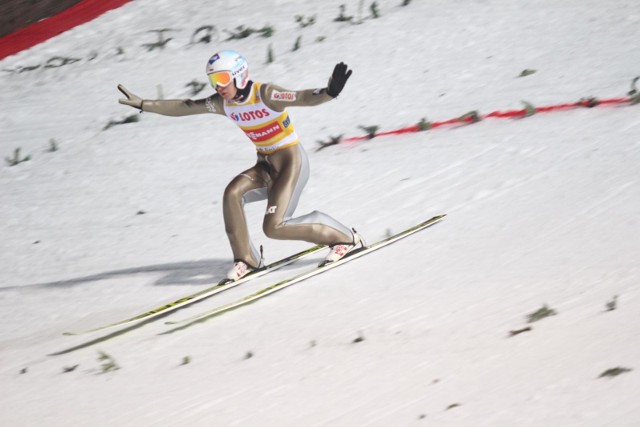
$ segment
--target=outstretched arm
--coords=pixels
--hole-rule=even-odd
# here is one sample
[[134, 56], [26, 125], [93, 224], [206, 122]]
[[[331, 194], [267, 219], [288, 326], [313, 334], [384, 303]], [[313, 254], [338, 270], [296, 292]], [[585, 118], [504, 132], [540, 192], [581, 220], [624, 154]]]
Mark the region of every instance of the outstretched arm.
[[289, 106], [315, 106], [331, 100], [337, 97], [344, 87], [353, 70], [348, 70], [347, 65], [341, 62], [335, 66], [333, 73], [326, 88], [312, 89], [292, 91], [273, 84], [263, 85], [261, 89], [261, 95], [265, 104], [276, 111], [282, 111]]
[[124, 94], [126, 98], [119, 99], [119, 103], [139, 109], [140, 111], [151, 112], [168, 116], [183, 116], [197, 114], [211, 113], [224, 114], [222, 110], [221, 98], [217, 95], [202, 99], [194, 100], [187, 99], [165, 100], [151, 100], [143, 99], [129, 91], [122, 85], [118, 85], [118, 90]]

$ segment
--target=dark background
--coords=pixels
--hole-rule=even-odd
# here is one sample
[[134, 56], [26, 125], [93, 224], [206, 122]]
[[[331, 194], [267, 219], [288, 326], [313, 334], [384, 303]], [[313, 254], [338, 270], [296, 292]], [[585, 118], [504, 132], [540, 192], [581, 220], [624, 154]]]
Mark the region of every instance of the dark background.
[[40, 20], [54, 15], [81, 1], [79, 0], [1, 0], [0, 5], [0, 37], [9, 34]]

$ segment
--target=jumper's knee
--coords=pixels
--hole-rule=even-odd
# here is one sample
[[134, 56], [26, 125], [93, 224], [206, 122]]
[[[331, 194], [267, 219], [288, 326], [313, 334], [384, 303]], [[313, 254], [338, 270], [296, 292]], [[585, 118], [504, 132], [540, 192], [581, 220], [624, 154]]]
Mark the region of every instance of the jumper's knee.
[[263, 231], [265, 235], [269, 238], [274, 239], [283, 239], [282, 232], [284, 226], [284, 222], [274, 221], [270, 221], [269, 219], [265, 219], [263, 223]]
[[225, 189], [223, 196], [224, 201], [229, 202], [234, 201], [238, 202], [242, 200], [243, 196], [243, 190], [241, 184], [240, 186], [237, 177], [229, 183]]
[[[238, 205], [243, 206], [245, 203], [258, 200], [264, 198], [263, 194], [254, 195], [251, 193], [258, 192], [260, 189], [252, 188], [250, 178], [245, 175], [238, 175], [226, 186], [223, 196], [223, 203], [227, 205]], [[250, 196], [248, 201], [246, 198]]]

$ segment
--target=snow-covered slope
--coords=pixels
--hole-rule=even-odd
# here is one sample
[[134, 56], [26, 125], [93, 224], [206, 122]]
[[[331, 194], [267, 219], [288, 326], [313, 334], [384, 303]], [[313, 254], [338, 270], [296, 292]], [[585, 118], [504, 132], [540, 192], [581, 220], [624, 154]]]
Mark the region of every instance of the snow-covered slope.
[[[638, 331], [640, 260], [640, 119], [637, 106], [605, 107], [537, 115], [521, 120], [488, 120], [473, 125], [335, 146], [316, 152], [317, 140], [362, 133], [358, 126], [378, 125], [383, 130], [459, 116], [469, 111], [520, 108], [522, 100], [536, 104], [572, 102], [586, 96], [624, 96], [638, 73], [640, 6], [636, 1], [546, 0], [525, 3], [496, 0], [378, 2], [380, 18], [370, 20], [370, 2], [349, 1], [344, 12], [359, 24], [335, 22], [341, 2], [160, 0], [138, 0], [1, 63], [0, 153], [11, 158], [16, 148], [32, 159], [16, 166], [0, 165], [0, 424], [10, 426], [128, 426], [153, 425], [198, 426], [399, 426], [425, 424], [443, 426], [635, 426], [640, 416], [638, 405], [640, 345]], [[205, 82], [204, 65], [211, 54], [222, 47], [240, 50], [249, 58], [253, 77], [295, 89], [324, 86], [335, 63], [344, 60], [355, 71], [339, 99], [323, 106], [289, 111], [311, 157], [312, 175], [298, 212], [320, 209], [355, 227], [371, 242], [442, 212], [449, 216], [437, 226], [260, 302], [169, 336], [164, 318], [92, 346], [91, 341], [106, 334], [66, 337], [61, 333], [117, 320], [211, 285], [225, 272], [231, 260], [223, 226], [220, 199], [227, 182], [255, 160], [251, 145], [225, 118], [198, 116], [179, 119], [143, 114], [138, 122], [104, 128], [135, 113], [118, 103], [118, 82], [144, 97], [191, 97], [189, 82]], [[176, 319], [231, 301], [311, 266], [315, 259], [241, 286], [174, 314]], [[263, 244], [271, 261], [308, 246], [304, 243], [267, 240], [261, 233], [262, 204], [246, 207], [256, 243]], [[272, 25], [274, 36], [224, 41], [240, 25], [257, 29]], [[191, 44], [195, 30], [214, 25], [213, 42]], [[557, 315], [527, 324], [527, 316], [546, 305]], [[109, 354], [121, 369], [105, 373], [98, 352]], [[170, 40], [163, 49], [147, 50], [161, 28]], [[301, 29], [295, 16], [315, 17], [316, 23]], [[616, 377], [598, 377], [610, 368], [631, 369]], [[85, 347], [59, 356], [46, 356], [75, 346]], [[276, 61], [265, 63], [270, 45]], [[524, 69], [537, 70], [527, 77], [518, 77]], [[53, 138], [58, 151], [48, 151]]]

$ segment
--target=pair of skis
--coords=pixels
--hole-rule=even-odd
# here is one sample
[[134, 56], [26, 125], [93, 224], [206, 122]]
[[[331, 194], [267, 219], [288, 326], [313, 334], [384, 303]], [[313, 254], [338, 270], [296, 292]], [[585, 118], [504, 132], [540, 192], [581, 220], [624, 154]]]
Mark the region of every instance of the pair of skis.
[[[379, 241], [371, 245], [348, 254], [343, 258], [337, 261], [317, 267], [278, 282], [231, 303], [220, 306], [188, 318], [176, 321], [169, 321], [164, 323], [175, 326], [162, 334], [172, 333], [202, 322], [229, 311], [249, 304], [295, 284], [356, 259], [431, 226], [441, 221], [446, 215], [439, 215]], [[132, 317], [95, 328], [77, 332], [65, 332], [65, 335], [77, 335], [104, 330], [112, 327], [128, 325], [138, 321], [149, 320], [161, 315], [165, 315], [173, 311], [207, 298], [278, 269], [315, 253], [324, 248], [324, 246], [315, 246], [308, 249], [269, 264], [262, 269], [251, 273], [236, 281], [222, 285], [216, 285], [160, 306], [148, 311]]]
[[286, 266], [296, 261], [309, 256], [326, 247], [322, 245], [317, 245], [302, 251], [266, 265], [264, 268], [254, 271], [235, 281], [211, 286], [197, 292], [158, 306], [150, 310], [125, 319], [93, 328], [75, 332], [64, 332], [64, 335], [72, 336], [95, 332], [119, 326], [123, 326], [137, 321], [150, 320], [156, 317], [167, 314], [171, 312], [205, 299], [249, 281]]

